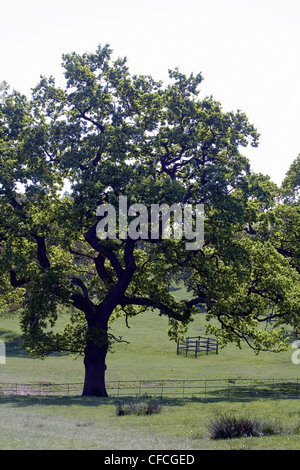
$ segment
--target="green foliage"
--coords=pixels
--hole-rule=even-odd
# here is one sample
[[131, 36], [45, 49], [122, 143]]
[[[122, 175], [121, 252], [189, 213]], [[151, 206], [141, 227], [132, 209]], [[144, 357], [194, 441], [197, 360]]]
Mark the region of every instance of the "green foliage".
[[299, 200], [300, 178], [300, 153], [297, 158], [293, 162], [290, 167], [282, 183], [281, 189], [282, 189], [283, 196], [287, 202], [295, 202]]
[[[256, 350], [282, 350], [285, 346], [282, 333], [287, 324], [299, 330], [299, 210], [295, 199], [281, 202], [282, 192], [265, 176], [251, 174], [248, 160], [239, 152], [241, 147], [258, 145], [258, 133], [242, 111], [224, 112], [220, 104], [209, 97], [199, 100], [199, 86], [202, 80], [201, 74], [186, 76], [177, 69], [169, 72], [170, 84], [166, 86], [149, 76], [131, 75], [124, 59], [113, 60], [111, 48], [107, 45], [91, 53], [80, 55], [74, 52], [63, 56], [66, 84], [64, 88], [56, 87], [54, 78], [43, 77], [34, 89], [30, 100], [15, 91], [2, 93], [0, 108], [0, 238], [1, 303], [23, 305], [21, 324], [29, 351], [40, 356], [59, 351], [82, 352], [89, 341], [97, 345], [110, 343], [107, 331], [108, 322], [123, 314], [127, 319], [147, 310], [156, 310], [169, 318], [170, 336], [175, 339], [183, 333], [199, 310], [197, 305], [205, 304], [209, 321], [217, 319], [220, 326], [209, 326], [224, 344], [235, 340], [239, 346], [244, 340]], [[128, 197], [128, 206], [136, 202], [146, 204], [205, 204], [205, 241], [202, 248], [192, 252], [186, 250], [184, 240], [135, 240], [127, 239], [101, 240], [96, 237], [96, 209], [102, 202], [117, 206], [120, 195]], [[176, 299], [169, 287], [182, 278], [190, 294], [189, 299]], [[70, 311], [70, 322], [59, 332], [53, 330], [61, 307]], [[282, 189], [297, 188], [298, 163], [294, 162]], [[269, 314], [278, 320], [272, 333], [261, 328]]]

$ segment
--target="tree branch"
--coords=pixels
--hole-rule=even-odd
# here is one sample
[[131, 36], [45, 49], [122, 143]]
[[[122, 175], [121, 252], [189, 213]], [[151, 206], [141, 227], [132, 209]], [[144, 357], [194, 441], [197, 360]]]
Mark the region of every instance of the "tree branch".
[[126, 241], [124, 252], [125, 269], [128, 268], [132, 268], [136, 269], [136, 267], [134, 255], [135, 240], [133, 240], [130, 238], [129, 237]]
[[17, 200], [13, 197], [11, 197], [10, 201], [9, 201], [11, 205], [14, 209], [21, 210], [22, 208], [22, 207]]
[[44, 236], [40, 236], [34, 233], [32, 235], [35, 240], [36, 240], [37, 244], [37, 258], [41, 266], [41, 267], [45, 269], [50, 268], [50, 262], [47, 256], [46, 249], [45, 238]]
[[10, 282], [12, 287], [20, 287], [29, 282], [29, 279], [24, 279], [24, 278], [17, 280], [16, 272], [15, 271], [11, 269], [10, 272]]
[[94, 258], [94, 259], [96, 270], [98, 274], [98, 275], [103, 281], [109, 278], [111, 276], [109, 276], [105, 267], [105, 259], [100, 252], [96, 258]]
[[122, 305], [130, 304], [131, 305], [149, 306], [150, 307], [156, 308], [170, 317], [171, 317], [176, 320], [181, 321], [183, 319], [181, 315], [175, 312], [167, 306], [160, 302], [144, 297], [138, 297], [134, 298], [123, 296], [122, 301]]
[[86, 111], [87, 113], [90, 109], [91, 108], [85, 109], [87, 110], [82, 111], [77, 107], [75, 108], [78, 110], [80, 117], [87, 121], [91, 123], [95, 126], [103, 133], [105, 129], [105, 126], [92, 119], [87, 116], [86, 115]]
[[91, 312], [91, 313], [95, 314], [95, 306], [93, 302], [91, 301], [89, 297], [87, 288], [81, 278], [74, 277], [71, 282], [82, 290], [83, 294], [83, 296], [79, 294], [72, 294], [71, 298], [75, 307], [78, 308], [86, 313], [86, 314]]
[[118, 277], [120, 277], [123, 271], [123, 269], [119, 261], [113, 251], [109, 247], [102, 245], [96, 235], [96, 231], [97, 223], [88, 229], [88, 230], [85, 235], [85, 239], [93, 249], [99, 253], [104, 253], [106, 257], [110, 262], [114, 269]]

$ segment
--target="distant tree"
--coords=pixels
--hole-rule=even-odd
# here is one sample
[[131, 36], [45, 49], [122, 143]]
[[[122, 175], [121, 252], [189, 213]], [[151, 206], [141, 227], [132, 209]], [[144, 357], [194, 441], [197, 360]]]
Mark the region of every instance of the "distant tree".
[[[15, 91], [8, 94], [0, 105], [0, 225], [2, 289], [2, 302], [12, 300], [22, 305], [21, 322], [27, 348], [32, 355], [41, 356], [57, 351], [84, 353], [85, 375], [83, 395], [107, 396], [105, 384], [106, 356], [110, 342], [114, 340], [109, 330], [109, 322], [117, 315], [131, 316], [156, 310], [169, 318], [171, 339], [180, 335], [199, 312], [199, 304], [206, 304], [208, 321], [218, 319], [209, 326], [223, 344], [234, 341], [240, 344], [245, 341], [256, 350], [281, 350], [284, 345], [280, 330], [268, 331], [259, 327], [274, 309], [290, 324], [297, 324], [300, 301], [298, 272], [278, 250], [273, 242], [260, 235], [268, 211], [275, 206], [278, 189], [266, 177], [251, 174], [248, 161], [240, 152], [240, 147], [258, 144], [258, 134], [242, 112], [224, 112], [220, 104], [209, 97], [199, 100], [201, 74], [186, 76], [177, 69], [169, 71], [170, 83], [166, 86], [148, 76], [130, 75], [125, 59], [112, 60], [110, 47], [104, 46], [89, 54], [72, 53], [63, 56], [66, 84], [64, 89], [55, 86], [54, 78], [42, 77], [30, 100]], [[142, 203], [149, 211], [152, 204], [205, 205], [205, 233], [203, 245], [193, 250], [186, 249], [186, 239], [165, 239], [160, 230], [158, 238], [142, 237], [142, 224], [137, 224], [137, 237], [121, 236], [117, 227], [115, 238], [101, 239], [97, 231], [99, 222], [105, 224], [106, 213], [97, 216], [97, 208], [105, 203], [118, 208], [120, 196], [127, 197], [128, 207]], [[190, 292], [189, 300], [176, 301], [170, 287], [182, 278]], [[70, 308], [70, 321], [61, 332], [54, 329], [61, 308]], [[129, 218], [138, 221], [140, 205]], [[116, 212], [117, 223], [123, 214]]]
[[299, 196], [300, 184], [300, 155], [292, 163], [282, 183], [280, 190], [280, 196], [275, 207], [266, 214], [264, 216], [266, 222], [264, 230], [268, 238], [280, 254], [284, 256], [295, 269], [300, 273], [300, 200]]
[[0, 103], [3, 100], [7, 93], [8, 87], [8, 86], [5, 81], [1, 81], [3, 82], [0, 82]]
[[300, 189], [300, 153], [297, 158], [293, 161], [283, 181], [281, 186], [284, 199], [292, 203], [296, 203], [299, 201]]

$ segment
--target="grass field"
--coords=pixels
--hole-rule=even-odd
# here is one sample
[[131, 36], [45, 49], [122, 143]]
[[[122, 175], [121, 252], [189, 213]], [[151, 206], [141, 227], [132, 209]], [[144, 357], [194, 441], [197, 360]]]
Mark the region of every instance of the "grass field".
[[[162, 411], [156, 415], [138, 416], [116, 416], [117, 397], [108, 399], [72, 397], [14, 396], [0, 396], [0, 449], [148, 449], [152, 450], [177, 449], [185, 450], [200, 449], [300, 449], [300, 400], [274, 400], [270, 399], [248, 400], [238, 400], [182, 398], [161, 399]], [[197, 359], [192, 356], [176, 355], [176, 343], [170, 341], [167, 334], [167, 319], [152, 312], [130, 319], [128, 329], [122, 317], [112, 324], [112, 334], [123, 337], [127, 342], [115, 344], [107, 359], [107, 381], [122, 380], [201, 379], [255, 378], [272, 379], [295, 379], [299, 377], [300, 366], [291, 362], [292, 348], [280, 354], [262, 353], [256, 357], [247, 347], [241, 350], [232, 345], [220, 350], [218, 354], [201, 355]], [[29, 358], [21, 346], [18, 338], [19, 330], [17, 319], [1, 319], [0, 339], [6, 342], [6, 364], [0, 364], [0, 382], [37, 383], [44, 381], [55, 383], [82, 382], [84, 373], [82, 358], [72, 358], [62, 355], [54, 355], [43, 360]], [[283, 431], [276, 436], [252, 437], [215, 441], [209, 438], [207, 426], [212, 419], [224, 413], [253, 416], [258, 419], [268, 419], [280, 421]], [[190, 336], [205, 335], [204, 327], [205, 319], [202, 313], [187, 331]], [[144, 399], [122, 398], [124, 402]]]

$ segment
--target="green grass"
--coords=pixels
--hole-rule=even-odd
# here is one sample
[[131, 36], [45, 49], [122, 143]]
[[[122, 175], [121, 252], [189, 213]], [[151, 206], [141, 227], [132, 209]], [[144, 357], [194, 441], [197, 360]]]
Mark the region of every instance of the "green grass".
[[[300, 444], [299, 425], [300, 419], [299, 404], [291, 400], [268, 401], [262, 400], [253, 402], [213, 403], [200, 402], [194, 399], [184, 399], [162, 400], [162, 409], [160, 413], [148, 415], [136, 415], [116, 416], [117, 399], [104, 399], [73, 397], [58, 398], [34, 397], [11, 397], [0, 402], [0, 449], [51, 449], [78, 449], [120, 450], [124, 449], [177, 450], [248, 449], [252, 450], [265, 449], [298, 449]], [[217, 441], [210, 439], [207, 427], [211, 419], [225, 412], [238, 415], [248, 413], [256, 419], [279, 419], [283, 430], [283, 434], [272, 436], [243, 438]]]
[[[299, 377], [300, 365], [292, 364], [291, 355], [295, 350], [290, 347], [288, 351], [277, 354], [265, 352], [257, 356], [247, 347], [240, 349], [233, 345], [220, 350], [218, 355], [212, 353], [208, 355], [201, 353], [197, 359], [191, 353], [187, 358], [183, 352], [177, 357], [176, 350], [176, 343], [170, 340], [167, 333], [168, 327], [168, 319], [155, 313], [146, 313], [129, 320], [130, 329], [126, 326], [124, 318], [117, 319], [111, 326], [111, 331], [116, 337], [121, 336], [127, 342], [115, 343], [107, 357], [107, 370], [106, 377], [107, 381], [124, 380], [199, 379], [255, 378], [271, 379], [276, 378], [289, 379]], [[83, 382], [84, 372], [82, 357], [73, 358], [65, 355], [58, 354], [50, 356], [43, 360], [30, 358], [21, 346], [17, 335], [20, 334], [17, 320], [1, 319], [0, 339], [6, 342], [7, 357], [5, 366], [0, 364], [0, 382], [37, 383], [41, 381], [49, 381], [53, 383]], [[206, 317], [201, 313], [198, 318], [189, 326], [188, 335], [192, 336], [205, 335], [204, 325]]]
[[[116, 416], [117, 398], [104, 399], [72, 397], [1, 396], [0, 401], [0, 449], [104, 449], [109, 450], [128, 449], [173, 450], [214, 449], [300, 449], [300, 408], [298, 400], [236, 400], [226, 401], [223, 397], [205, 400], [174, 398], [161, 400], [162, 408], [160, 413], [143, 416], [130, 415]], [[197, 359], [192, 356], [176, 355], [176, 343], [169, 340], [167, 333], [168, 324], [167, 319], [154, 313], [147, 313], [129, 320], [128, 329], [123, 318], [119, 318], [111, 326], [114, 336], [121, 336], [129, 343], [116, 343], [107, 358], [107, 381], [121, 380], [190, 379], [226, 379], [231, 378], [294, 379], [299, 377], [300, 365], [293, 364], [291, 360], [293, 349], [278, 354], [264, 353], [256, 356], [246, 347], [241, 350], [231, 345], [215, 354], [201, 354]], [[57, 354], [43, 360], [30, 358], [20, 345], [17, 319], [1, 319], [0, 339], [6, 342], [7, 356], [5, 365], [0, 364], [0, 382], [37, 383], [42, 381], [54, 383], [83, 382], [84, 371], [82, 356], [76, 359]], [[238, 416], [247, 414], [256, 419], [275, 419], [280, 421], [283, 431], [278, 435], [213, 441], [206, 430], [209, 422], [217, 416], [226, 413]], [[201, 313], [187, 331], [190, 336], [205, 335], [204, 327], [205, 317]], [[138, 399], [122, 398], [122, 403], [132, 403]]]

